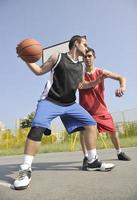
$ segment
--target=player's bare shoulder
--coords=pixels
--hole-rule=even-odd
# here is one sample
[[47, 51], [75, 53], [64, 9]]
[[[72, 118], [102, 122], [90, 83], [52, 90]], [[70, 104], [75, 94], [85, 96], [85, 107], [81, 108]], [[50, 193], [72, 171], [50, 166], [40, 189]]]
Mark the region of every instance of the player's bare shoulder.
[[104, 69], [103, 71], [103, 75], [107, 78], [110, 78], [115, 80], [119, 80], [124, 77], [122, 77], [122, 76], [117, 73]]
[[104, 72], [102, 73], [108, 77], [112, 74], [112, 72], [108, 70], [104, 69], [102, 71]]
[[45, 63], [47, 65], [49, 65], [53, 67], [54, 65], [57, 61], [58, 57], [58, 53], [54, 53], [56, 54], [51, 55]]
[[47, 72], [51, 70], [54, 66], [58, 59], [58, 53], [54, 53], [56, 54], [51, 55], [48, 59], [42, 66], [42, 68], [43, 72]]

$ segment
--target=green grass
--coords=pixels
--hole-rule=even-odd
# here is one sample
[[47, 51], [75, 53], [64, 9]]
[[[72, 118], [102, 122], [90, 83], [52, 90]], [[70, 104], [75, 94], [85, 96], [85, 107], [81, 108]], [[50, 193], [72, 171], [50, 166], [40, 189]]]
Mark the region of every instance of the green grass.
[[[70, 144], [70, 141], [68, 141], [64, 142], [51, 144], [45, 144], [41, 145], [39, 152], [40, 153], [60, 152], [62, 152], [72, 151]], [[122, 148], [131, 147], [137, 147], [137, 136], [127, 136], [125, 137], [120, 137], [120, 143]], [[0, 156], [11, 155], [18, 155], [23, 154], [24, 150], [24, 146], [18, 146], [15, 148], [9, 148], [1, 149], [0, 152]], [[110, 139], [108, 138], [104, 138], [104, 140], [106, 144], [108, 149], [110, 148], [114, 148], [114, 147]], [[103, 149], [105, 148], [101, 140], [99, 138], [97, 141], [97, 149]], [[81, 150], [81, 148], [79, 140], [78, 139], [74, 147], [73, 151], [77, 151]]]
[[[24, 144], [28, 133], [30, 129], [31, 128], [21, 128], [17, 130], [16, 129], [16, 133], [12, 133], [12, 131], [8, 129], [0, 132], [0, 156], [7, 155], [16, 155], [23, 154], [24, 150]], [[79, 141], [79, 132], [77, 135], [75, 134], [68, 135], [66, 131], [65, 130], [59, 134], [63, 142], [59, 143], [56, 143], [57, 139], [57, 138], [56, 134], [52, 134], [51, 136], [45, 137], [43, 136], [42, 140], [42, 144], [40, 148], [39, 153], [56, 152], [73, 151], [71, 150], [76, 151], [81, 150], [80, 142]], [[124, 123], [120, 124], [118, 131], [121, 147], [137, 147], [137, 122], [133, 122], [131, 123]], [[108, 136], [103, 134], [102, 136], [107, 148], [114, 148], [113, 144]], [[105, 148], [105, 147], [100, 137], [97, 140], [97, 149], [101, 149]], [[76, 142], [74, 146], [70, 145], [76, 138]]]
[[[131, 136], [133, 137], [129, 136], [131, 137], [119, 137], [120, 143], [121, 148], [132, 147], [137, 147], [137, 136]], [[108, 138], [104, 139], [104, 140], [107, 145], [107, 148], [114, 148], [114, 147], [110, 139]], [[100, 149], [104, 148], [104, 146], [102, 142], [100, 141], [102, 140], [97, 140], [97, 148]]]

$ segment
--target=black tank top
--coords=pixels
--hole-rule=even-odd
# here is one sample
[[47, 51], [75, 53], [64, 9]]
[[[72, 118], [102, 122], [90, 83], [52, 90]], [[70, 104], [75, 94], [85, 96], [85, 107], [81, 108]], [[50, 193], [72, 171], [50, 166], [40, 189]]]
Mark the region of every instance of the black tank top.
[[68, 56], [67, 54], [59, 54], [59, 57], [54, 67], [52, 68], [50, 80], [47, 81], [45, 88], [42, 94], [41, 99], [46, 99], [59, 105], [70, 105], [74, 103], [76, 99], [76, 91], [78, 87], [78, 85], [82, 79], [83, 73], [83, 67], [81, 62], [80, 61], [76, 62], [72, 61]]

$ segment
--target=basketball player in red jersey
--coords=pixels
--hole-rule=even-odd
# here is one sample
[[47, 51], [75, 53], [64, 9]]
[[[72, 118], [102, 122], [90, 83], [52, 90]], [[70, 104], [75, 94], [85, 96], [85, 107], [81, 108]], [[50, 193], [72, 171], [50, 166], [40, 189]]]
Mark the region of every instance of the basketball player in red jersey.
[[[126, 79], [118, 74], [111, 72], [107, 70], [103, 70], [99, 68], [95, 67], [94, 62], [95, 64], [95, 59], [96, 57], [94, 49], [88, 47], [88, 50], [85, 56], [84, 60], [86, 67], [85, 76], [85, 80], [88, 81], [95, 80], [100, 76], [103, 74], [103, 78], [104, 77], [100, 83], [94, 87], [86, 89], [85, 89], [81, 83], [79, 86], [79, 97], [80, 105], [86, 109], [96, 121], [97, 123], [97, 128], [99, 133], [110, 133], [110, 137], [115, 148], [117, 152], [117, 156], [119, 160], [129, 161], [130, 159], [121, 149], [119, 139], [116, 133], [116, 131], [114, 123], [112, 117], [107, 108], [107, 106], [104, 100], [104, 79], [107, 78], [113, 79], [119, 81], [120, 86], [119, 87], [115, 92], [115, 96], [119, 97], [123, 96], [124, 93], [126, 88]], [[82, 170], [86, 170], [87, 163], [88, 157], [87, 158], [88, 153], [85, 146], [83, 135], [83, 131], [81, 131], [80, 138], [82, 148], [84, 155]]]

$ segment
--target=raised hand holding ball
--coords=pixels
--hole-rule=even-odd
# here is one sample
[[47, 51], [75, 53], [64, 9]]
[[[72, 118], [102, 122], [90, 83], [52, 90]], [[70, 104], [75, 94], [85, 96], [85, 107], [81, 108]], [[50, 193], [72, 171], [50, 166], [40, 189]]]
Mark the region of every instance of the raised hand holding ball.
[[36, 62], [41, 58], [42, 54], [42, 45], [36, 40], [32, 38], [27, 38], [29, 39], [25, 39], [18, 44], [16, 48], [16, 51], [19, 57], [21, 57], [24, 61], [28, 63], [32, 63]]

